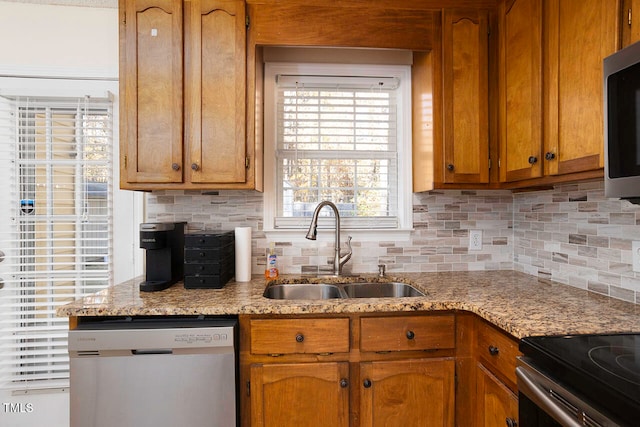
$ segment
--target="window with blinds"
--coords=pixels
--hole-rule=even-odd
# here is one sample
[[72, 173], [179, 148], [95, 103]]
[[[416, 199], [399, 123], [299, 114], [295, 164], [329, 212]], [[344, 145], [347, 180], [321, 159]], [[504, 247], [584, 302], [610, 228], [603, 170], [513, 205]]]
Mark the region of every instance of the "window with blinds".
[[[353, 229], [398, 228], [402, 226], [399, 219], [403, 205], [401, 152], [407, 149], [406, 130], [402, 130], [401, 114], [403, 98], [402, 86], [410, 83], [393, 74], [381, 75], [289, 74], [272, 71], [274, 100], [275, 211], [273, 221], [275, 229], [302, 228], [308, 225], [308, 218], [321, 200], [331, 200], [338, 208], [345, 227]], [[328, 209], [324, 214], [331, 215]]]
[[3, 168], [3, 201], [11, 219], [1, 226], [2, 245], [0, 313], [0, 387], [13, 390], [68, 387], [67, 318], [55, 316], [57, 307], [104, 288], [110, 283], [112, 243], [112, 153], [113, 119], [112, 102], [107, 99], [82, 98], [78, 99], [0, 98], [0, 161]]

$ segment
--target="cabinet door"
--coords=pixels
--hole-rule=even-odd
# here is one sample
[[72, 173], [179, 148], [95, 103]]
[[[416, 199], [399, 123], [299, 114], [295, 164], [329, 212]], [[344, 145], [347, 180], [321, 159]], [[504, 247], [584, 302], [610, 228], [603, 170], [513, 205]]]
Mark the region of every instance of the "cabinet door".
[[516, 395], [487, 370], [483, 365], [477, 364], [477, 392], [476, 427], [502, 427], [510, 425], [517, 425], [518, 419], [518, 401]]
[[625, 47], [636, 42], [640, 41], [640, 0], [623, 0], [620, 12], [621, 41], [622, 47]]
[[183, 152], [182, 148], [183, 114], [182, 105], [183, 27], [182, 0], [140, 0], [130, 1], [120, 0], [121, 18], [121, 152], [124, 157], [121, 162], [121, 181], [132, 183], [182, 183]]
[[616, 20], [618, 13], [618, 0], [547, 0], [544, 4], [546, 29], [545, 34], [545, 75], [544, 125], [545, 175], [554, 175], [596, 170], [604, 166], [603, 104], [603, 87], [602, 60], [616, 50], [618, 38]]
[[443, 359], [414, 359], [395, 361], [364, 362], [360, 364], [360, 412], [361, 426], [411, 427], [454, 426], [454, 382], [455, 364], [453, 359], [445, 358]]
[[349, 423], [349, 371], [347, 362], [332, 362], [328, 363], [257, 364], [251, 366], [250, 392], [251, 408], [251, 426], [296, 427], [302, 426], [309, 427], [342, 426], [347, 427]]
[[500, 181], [505, 182], [541, 177], [543, 172], [542, 151], [542, 14], [542, 0], [504, 0], [500, 6], [500, 69], [499, 73], [500, 107]]
[[436, 167], [444, 170], [444, 183], [487, 183], [489, 179], [488, 82], [488, 12], [480, 10], [445, 10], [443, 17], [443, 99], [444, 124], [443, 128], [444, 162]]
[[191, 0], [185, 15], [185, 127], [185, 143], [189, 150], [188, 171], [188, 181], [195, 183], [245, 183], [246, 167], [246, 131], [245, 127], [246, 85], [246, 45], [245, 2], [236, 0]]

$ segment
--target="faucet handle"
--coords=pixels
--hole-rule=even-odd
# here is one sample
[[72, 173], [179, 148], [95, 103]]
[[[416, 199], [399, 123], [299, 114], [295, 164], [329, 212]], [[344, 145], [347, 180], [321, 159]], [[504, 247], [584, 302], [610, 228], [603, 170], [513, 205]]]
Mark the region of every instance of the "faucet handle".
[[379, 277], [385, 277], [386, 271], [386, 265], [384, 264], [380, 264], [378, 265], [379, 273]]
[[345, 264], [345, 263], [349, 261], [352, 255], [352, 249], [351, 244], [352, 236], [347, 236], [347, 240], [346, 244], [348, 249], [348, 252], [344, 255], [340, 255], [342, 254], [338, 253], [339, 261], [339, 265], [341, 266]]

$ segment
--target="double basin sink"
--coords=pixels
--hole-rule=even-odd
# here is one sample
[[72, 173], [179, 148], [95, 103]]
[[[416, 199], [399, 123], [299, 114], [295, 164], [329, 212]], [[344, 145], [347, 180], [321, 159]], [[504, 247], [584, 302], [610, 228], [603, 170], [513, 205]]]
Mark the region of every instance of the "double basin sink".
[[424, 293], [409, 284], [400, 282], [359, 282], [337, 283], [283, 283], [271, 282], [265, 289], [263, 296], [270, 299], [289, 300], [321, 300], [355, 298], [373, 298], [396, 297], [415, 297], [424, 296]]

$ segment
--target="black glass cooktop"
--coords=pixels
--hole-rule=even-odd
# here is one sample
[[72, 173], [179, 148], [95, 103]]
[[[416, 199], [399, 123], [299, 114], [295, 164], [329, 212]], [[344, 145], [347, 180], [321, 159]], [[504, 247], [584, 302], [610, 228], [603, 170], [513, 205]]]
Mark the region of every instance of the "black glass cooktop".
[[548, 337], [529, 337], [521, 339], [520, 350], [526, 358], [553, 380], [589, 402], [595, 407], [626, 425], [640, 425], [640, 412], [640, 333], [633, 334], [552, 336]]

